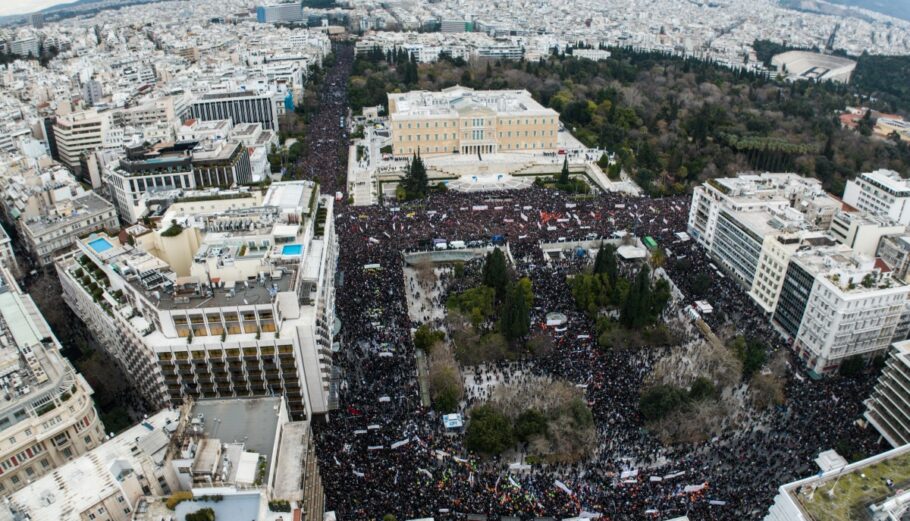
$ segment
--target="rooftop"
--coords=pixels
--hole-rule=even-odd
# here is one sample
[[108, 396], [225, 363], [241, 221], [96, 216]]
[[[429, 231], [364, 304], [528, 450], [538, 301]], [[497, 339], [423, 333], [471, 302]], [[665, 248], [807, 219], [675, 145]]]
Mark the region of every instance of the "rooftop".
[[[842, 466], [825, 472], [821, 475], [782, 486], [782, 492], [790, 496], [808, 518], [814, 521], [873, 520], [868, 508], [871, 504], [883, 502], [910, 485], [910, 444], [846, 466]], [[891, 480], [893, 487], [888, 486], [885, 480]]]
[[141, 471], [137, 456], [143, 454], [158, 462], [162, 462], [169, 438], [167, 431], [179, 418], [178, 410], [163, 410], [125, 431], [86, 454], [75, 459], [39, 478], [31, 484], [9, 496], [9, 503], [0, 502], [0, 521], [9, 521], [15, 519], [13, 511], [30, 515], [31, 520], [79, 521], [81, 512], [97, 503], [100, 498], [107, 497], [118, 489], [117, 481], [122, 480], [123, 476], [132, 472]]
[[526, 115], [559, 116], [556, 111], [544, 107], [534, 99], [527, 90], [502, 90], [476, 91], [467, 87], [455, 86], [438, 92], [420, 91], [412, 91], [405, 93], [388, 93], [390, 105], [394, 104], [394, 110], [391, 110], [390, 118], [416, 116], [446, 116], [453, 117], [462, 112], [477, 109], [492, 110], [498, 114], [509, 115]]
[[75, 198], [58, 203], [56, 215], [37, 218], [27, 220], [25, 224], [32, 235], [41, 235], [48, 232], [97, 215], [114, 209], [112, 204], [93, 191], [89, 191]]
[[[37, 416], [53, 409], [52, 405], [47, 409], [48, 397], [72, 394], [72, 387], [76, 382], [77, 376], [62, 355], [50, 329], [31, 298], [21, 292], [5, 269], [0, 277], [0, 387], [4, 388], [0, 396], [0, 430], [13, 426], [31, 416]], [[80, 380], [87, 389], [87, 384]]]
[[194, 402], [190, 414], [190, 418], [201, 420], [202, 431], [206, 437], [218, 439], [224, 444], [242, 443], [246, 452], [255, 452], [267, 458], [267, 475], [269, 475], [272, 464], [271, 460], [279, 429], [279, 413], [282, 397], [263, 397], [261, 398], [240, 398], [201, 400]]

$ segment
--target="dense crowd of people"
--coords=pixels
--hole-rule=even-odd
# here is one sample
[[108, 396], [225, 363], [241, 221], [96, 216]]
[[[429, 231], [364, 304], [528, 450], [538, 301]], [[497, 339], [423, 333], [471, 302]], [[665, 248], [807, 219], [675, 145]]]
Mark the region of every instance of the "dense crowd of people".
[[[640, 392], [655, 356], [650, 350], [603, 351], [597, 347], [594, 323], [577, 310], [565, 278], [581, 261], [546, 263], [539, 244], [604, 237], [623, 231], [639, 237], [652, 236], [667, 252], [666, 271], [689, 305], [696, 299], [694, 288], [701, 273], [711, 278], [711, 288], [703, 297], [719, 312], [705, 318], [712, 327], [730, 327], [768, 343], [769, 351], [787, 349], [767, 317], [729, 277], [719, 277], [702, 247], [675, 234], [686, 229], [688, 198], [648, 199], [607, 193], [577, 199], [552, 190], [533, 188], [519, 191], [479, 193], [436, 193], [419, 202], [362, 207], [336, 205], [335, 226], [340, 245], [336, 300], [342, 349], [333, 362], [344, 371], [339, 410], [314, 427], [328, 510], [335, 510], [339, 519], [380, 519], [387, 513], [399, 518], [465, 519], [472, 513], [492, 518], [573, 517], [585, 512], [602, 514], [604, 519], [668, 519], [686, 514], [693, 520], [762, 519], [781, 484], [815, 473], [813, 458], [845, 439], [865, 451], [879, 450], [877, 437], [854, 426], [871, 388], [870, 378], [814, 381], [801, 376], [799, 362], [791, 358], [792, 376], [787, 380], [785, 405], [752, 414], [743, 426], [704, 443], [666, 447], [644, 429], [638, 406]], [[591, 458], [575, 465], [540, 465], [512, 467], [502, 458], [485, 459], [464, 450], [461, 434], [446, 431], [437, 412], [422, 405], [411, 333], [419, 324], [408, 317], [403, 252], [425, 249], [435, 239], [496, 242], [508, 249], [518, 273], [531, 277], [535, 295], [531, 324], [539, 324], [547, 312], [557, 311], [568, 316], [564, 331], [553, 334], [554, 349], [546, 356], [515, 365], [521, 369], [583, 385], [597, 425], [598, 446]], [[322, 106], [308, 132], [310, 142], [346, 146], [346, 136], [336, 123], [346, 107], [344, 75], [350, 70], [350, 48], [336, 48], [336, 63], [323, 83]], [[305, 159], [325, 192], [334, 192], [345, 175], [334, 151], [324, 150]], [[510, 365], [490, 368], [501, 379]], [[469, 377], [480, 381], [487, 377], [479, 370]]]

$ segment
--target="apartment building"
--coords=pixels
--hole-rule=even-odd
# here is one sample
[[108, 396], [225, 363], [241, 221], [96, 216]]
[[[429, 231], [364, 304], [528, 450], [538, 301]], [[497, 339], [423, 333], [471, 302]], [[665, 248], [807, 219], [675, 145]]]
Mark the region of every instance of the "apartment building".
[[[309, 422], [289, 421], [287, 405], [279, 396], [262, 398], [195, 401], [177, 409], [164, 409], [91, 451], [9, 496], [9, 500], [0, 505], [0, 519], [52, 519], [56, 521], [158, 521], [166, 519], [184, 519], [187, 514], [206, 507], [213, 508], [218, 519], [232, 518], [274, 520], [282, 518], [280, 514], [258, 515], [268, 510], [268, 500], [284, 500], [303, 514], [296, 519], [323, 521], [323, 493]], [[178, 491], [189, 492], [191, 498], [167, 508], [166, 499]]]
[[235, 125], [243, 123], [260, 123], [263, 127], [277, 132], [279, 112], [272, 94], [246, 91], [239, 92], [206, 94], [192, 103], [191, 108], [192, 117], [204, 121], [230, 119]]
[[893, 272], [893, 276], [906, 282], [910, 282], [910, 249], [910, 235], [902, 234], [884, 236], [880, 241], [876, 256], [882, 259], [889, 267]]
[[774, 319], [794, 341], [793, 348], [810, 370], [818, 374], [832, 373], [847, 358], [858, 356], [868, 359], [885, 353], [895, 336], [910, 295], [910, 286], [891, 277], [880, 261], [859, 255], [842, 245], [837, 245], [798, 251], [791, 257]]
[[91, 110], [57, 117], [53, 126], [54, 138], [60, 161], [73, 171], [78, 172], [80, 165], [80, 158], [83, 153], [92, 151], [118, 144], [113, 137], [115, 133], [111, 133], [111, 114]]
[[98, 231], [117, 231], [120, 227], [116, 210], [112, 204], [94, 192], [89, 191], [70, 199], [64, 199], [55, 204], [53, 211], [36, 217], [24, 218], [17, 221], [21, 240], [37, 262], [42, 265], [49, 265], [60, 252], [71, 247], [77, 238]]
[[899, 447], [910, 443], [910, 383], [910, 341], [904, 341], [893, 344], [889, 352], [885, 367], [871, 395], [865, 402], [866, 407], [865, 418], [893, 447]]
[[[338, 370], [332, 364], [333, 336], [337, 327], [334, 316], [334, 275], [337, 247], [332, 220], [333, 199], [318, 195], [312, 182], [273, 183], [260, 206], [186, 214], [186, 207], [163, 216], [164, 229], [150, 231], [139, 225], [129, 229], [131, 245], [101, 234], [78, 242], [79, 252], [58, 259], [57, 266], [64, 292], [64, 299], [97, 335], [149, 399], [157, 404], [179, 403], [188, 398], [285, 395], [294, 419], [321, 414], [337, 406]], [[193, 205], [203, 205], [206, 201], [194, 198]]]
[[825, 192], [818, 180], [787, 173], [763, 173], [759, 174], [746, 174], [735, 177], [714, 179], [694, 188], [688, 223], [688, 233], [709, 250], [713, 244], [721, 211], [745, 213], [767, 211], [786, 211], [789, 207], [801, 213], [806, 224], [821, 229], [828, 229], [836, 212], [842, 208], [842, 204]]
[[0, 494], [8, 495], [101, 443], [105, 435], [104, 428], [94, 407], [91, 388], [60, 353], [61, 346], [31, 298], [18, 287], [8, 270], [0, 267], [0, 385], [3, 389], [3, 396], [0, 400]]
[[847, 182], [845, 189], [843, 200], [848, 205], [871, 214], [889, 218], [905, 226], [910, 225], [910, 184], [895, 171], [881, 169], [861, 174], [854, 179]]
[[455, 86], [438, 92], [416, 91], [388, 94], [389, 109], [393, 154], [399, 156], [442, 154], [485, 154], [509, 152], [534, 152], [553, 151], [558, 148], [559, 114], [535, 101], [527, 90], [475, 91], [467, 87]]

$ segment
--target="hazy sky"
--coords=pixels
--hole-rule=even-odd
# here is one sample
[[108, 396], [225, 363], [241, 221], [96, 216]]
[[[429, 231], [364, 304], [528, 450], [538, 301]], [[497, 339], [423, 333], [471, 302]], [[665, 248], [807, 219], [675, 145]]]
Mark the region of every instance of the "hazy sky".
[[49, 7], [60, 4], [70, 3], [75, 0], [0, 0], [0, 16], [28, 13], [40, 10]]

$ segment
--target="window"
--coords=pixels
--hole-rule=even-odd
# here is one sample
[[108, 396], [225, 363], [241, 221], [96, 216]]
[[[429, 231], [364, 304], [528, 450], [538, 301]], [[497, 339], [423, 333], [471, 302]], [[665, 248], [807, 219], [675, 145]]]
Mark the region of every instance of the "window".
[[20, 478], [18, 476], [14, 476], [10, 479], [13, 484], [17, 484], [20, 482]]
[[93, 513], [89, 513], [88, 516], [89, 519], [92, 520], [96, 519], [96, 515]]
[[32, 467], [29, 467], [24, 470], [26, 470], [26, 474], [30, 477], [32, 477], [35, 473]]
[[14, 437], [10, 437], [9, 439], [9, 443], [11, 444], [15, 444], [16, 442], [16, 438]]

